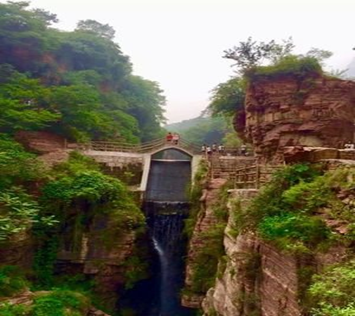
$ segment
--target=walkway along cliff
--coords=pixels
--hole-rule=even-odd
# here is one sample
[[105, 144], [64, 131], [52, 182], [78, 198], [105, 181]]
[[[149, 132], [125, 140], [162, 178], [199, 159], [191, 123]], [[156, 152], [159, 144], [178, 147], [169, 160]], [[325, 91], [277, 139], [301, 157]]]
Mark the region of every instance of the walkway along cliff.
[[[355, 220], [353, 213], [355, 202], [354, 180], [355, 170], [355, 150], [342, 149], [345, 143], [353, 141], [354, 125], [355, 86], [353, 82], [319, 76], [302, 80], [289, 75], [279, 77], [255, 80], [249, 84], [243, 116], [239, 112], [235, 122], [239, 124], [236, 128], [243, 138], [251, 143], [255, 149], [255, 160], [244, 166], [239, 166], [227, 175], [217, 175], [216, 179], [207, 173], [205, 181], [201, 181], [200, 196], [189, 245], [184, 295], [182, 300], [184, 305], [203, 309], [205, 316], [242, 316], [261, 315], [265, 316], [332, 315], [351, 315], [354, 300], [351, 274], [354, 268], [352, 227]], [[227, 191], [217, 192], [226, 181], [230, 183]], [[207, 241], [212, 235], [215, 241], [214, 247]], [[211, 260], [210, 271], [203, 270]]]

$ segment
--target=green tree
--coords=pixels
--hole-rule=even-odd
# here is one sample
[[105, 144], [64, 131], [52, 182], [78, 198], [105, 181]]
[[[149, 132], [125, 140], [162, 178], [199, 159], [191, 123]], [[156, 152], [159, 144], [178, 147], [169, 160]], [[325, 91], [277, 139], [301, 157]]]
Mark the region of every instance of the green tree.
[[237, 110], [242, 110], [244, 107], [246, 84], [245, 80], [239, 77], [234, 77], [225, 82], [220, 84], [212, 90], [211, 101], [207, 109], [213, 116], [222, 115], [226, 116], [230, 116], [234, 115]]
[[89, 19], [87, 20], [82, 20], [78, 22], [77, 26], [76, 31], [81, 31], [90, 32], [101, 37], [111, 40], [113, 39], [115, 35], [115, 31], [110, 25], [106, 24], [102, 24], [94, 20]]
[[20, 130], [36, 130], [41, 129], [60, 119], [60, 114], [51, 107], [49, 102], [50, 90], [40, 85], [39, 81], [35, 79], [30, 79], [23, 75], [16, 73], [14, 73], [7, 81], [0, 86], [0, 132], [9, 132], [11, 133]]
[[166, 100], [162, 93], [163, 92], [159, 87], [158, 83], [144, 79], [138, 76], [130, 76], [129, 80], [123, 92], [123, 94], [129, 105], [128, 113], [137, 119], [140, 132], [140, 139], [143, 141], [151, 140], [162, 136], [161, 124], [165, 122], [163, 105], [164, 107]]
[[224, 58], [231, 59], [235, 62], [235, 66], [237, 67], [237, 71], [241, 72], [242, 74], [251, 69], [260, 65], [265, 61], [269, 61], [273, 63], [288, 55], [290, 55], [294, 47], [294, 45], [291, 38], [284, 40], [281, 44], [276, 42], [274, 39], [267, 43], [263, 42], [258, 42], [254, 41], [250, 36], [245, 42], [240, 42], [238, 46], [234, 46], [233, 48], [224, 51]]

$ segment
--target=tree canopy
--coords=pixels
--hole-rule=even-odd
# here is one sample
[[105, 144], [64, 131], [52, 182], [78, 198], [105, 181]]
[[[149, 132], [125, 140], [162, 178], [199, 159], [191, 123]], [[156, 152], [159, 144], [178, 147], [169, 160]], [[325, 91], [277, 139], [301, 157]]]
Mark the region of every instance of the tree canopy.
[[118, 44], [113, 41], [116, 32], [110, 25], [91, 20], [80, 20], [74, 32], [63, 32], [52, 27], [58, 20], [56, 15], [42, 9], [29, 9], [29, 2], [9, 2], [5, 4], [0, 4], [0, 109], [0, 132], [15, 132], [22, 129], [39, 130], [43, 129], [51, 130], [75, 141], [86, 141], [91, 139], [120, 140], [135, 142], [150, 140], [160, 136], [162, 132], [161, 124], [164, 120], [164, 109], [165, 99], [158, 83], [133, 75], [129, 57], [123, 54]]

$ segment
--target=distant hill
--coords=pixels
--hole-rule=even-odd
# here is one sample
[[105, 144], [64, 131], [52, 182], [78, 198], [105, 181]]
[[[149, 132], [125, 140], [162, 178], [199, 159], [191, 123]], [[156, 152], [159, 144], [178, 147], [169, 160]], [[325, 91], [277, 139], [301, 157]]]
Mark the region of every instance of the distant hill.
[[165, 129], [170, 132], [174, 132], [178, 133], [185, 139], [189, 141], [200, 145], [205, 144], [221, 143], [225, 143], [226, 135], [231, 134], [235, 134], [235, 139], [238, 139], [235, 133], [230, 126], [223, 117], [198, 117], [195, 118], [176, 123], [170, 124], [165, 126]]
[[175, 132], [180, 133], [201, 123], [210, 121], [211, 119], [212, 118], [200, 117], [195, 117], [197, 118], [187, 119], [189, 120], [184, 120], [180, 122], [169, 124], [165, 126], [165, 129], [171, 132]]

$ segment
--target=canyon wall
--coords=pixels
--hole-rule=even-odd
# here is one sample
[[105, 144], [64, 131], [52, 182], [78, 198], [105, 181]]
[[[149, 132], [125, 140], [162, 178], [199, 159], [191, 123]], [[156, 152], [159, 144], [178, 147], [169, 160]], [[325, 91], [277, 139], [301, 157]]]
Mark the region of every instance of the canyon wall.
[[306, 78], [301, 78], [294, 76], [281, 76], [273, 78], [259, 78], [250, 82], [246, 92], [245, 113], [235, 118], [235, 129], [249, 142], [253, 145], [256, 154], [264, 161], [282, 161], [282, 147], [289, 146], [322, 147], [342, 148], [346, 142], [353, 142], [355, 129], [354, 121], [355, 117], [355, 82], [321, 76], [310, 76]]

